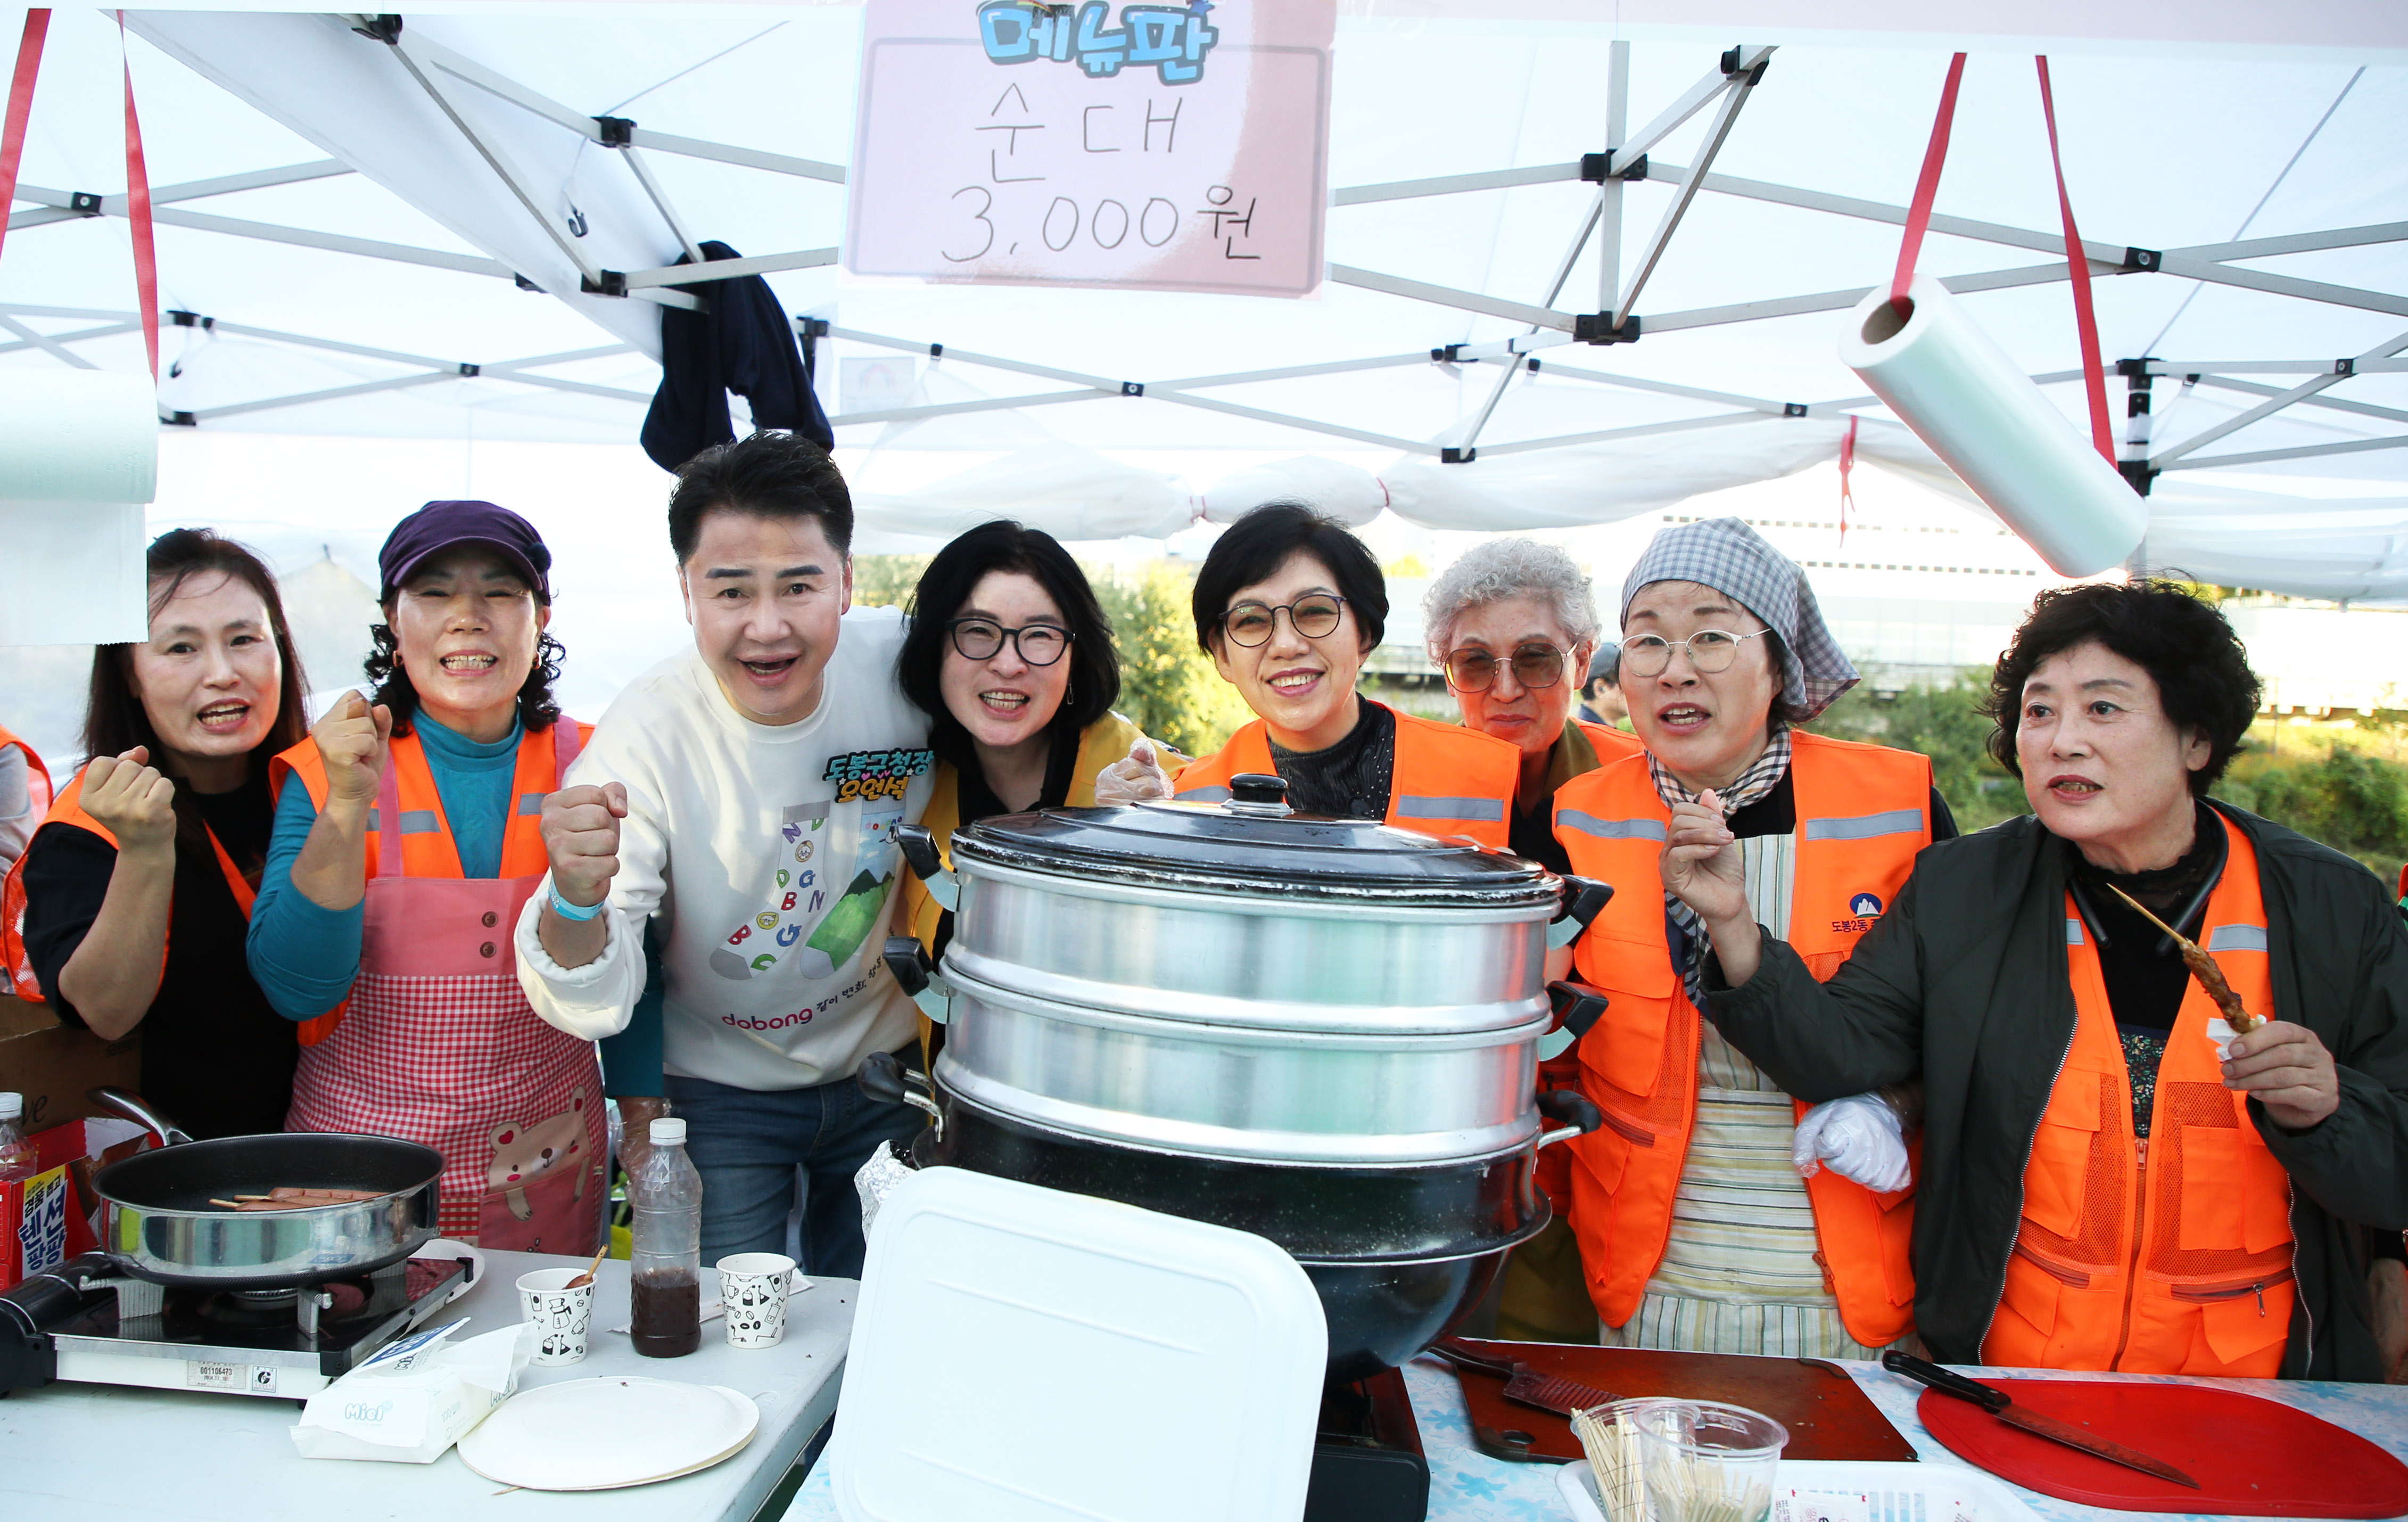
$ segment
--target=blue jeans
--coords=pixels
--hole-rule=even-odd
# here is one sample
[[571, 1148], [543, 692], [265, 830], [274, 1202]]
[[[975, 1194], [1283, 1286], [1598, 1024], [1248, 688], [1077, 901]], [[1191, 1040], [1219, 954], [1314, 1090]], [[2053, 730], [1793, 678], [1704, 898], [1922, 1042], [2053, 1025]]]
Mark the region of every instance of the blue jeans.
[[[849, 1078], [812, 1087], [781, 1091], [750, 1091], [697, 1078], [667, 1075], [663, 1084], [675, 1114], [688, 1122], [687, 1152], [702, 1180], [701, 1262], [708, 1267], [725, 1255], [784, 1250], [787, 1217], [797, 1202], [797, 1172], [800, 1169], [801, 1267], [808, 1275], [859, 1278], [867, 1251], [853, 1175], [886, 1140], [904, 1146], [926, 1123], [922, 1111], [870, 1099]], [[922, 1061], [916, 1041], [896, 1056], [916, 1070]]]

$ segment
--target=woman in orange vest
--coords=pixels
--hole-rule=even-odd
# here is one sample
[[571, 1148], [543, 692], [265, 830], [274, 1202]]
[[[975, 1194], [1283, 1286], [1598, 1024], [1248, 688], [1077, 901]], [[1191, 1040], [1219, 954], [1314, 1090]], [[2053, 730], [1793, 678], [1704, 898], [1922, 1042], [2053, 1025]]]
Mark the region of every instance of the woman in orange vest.
[[1606, 1126], [1570, 1144], [1569, 1213], [1606, 1344], [1732, 1353], [1864, 1358], [1912, 1330], [1912, 1177], [1901, 1111], [1911, 1100], [1851, 1092], [1829, 1106], [1799, 1103], [1699, 1017], [1709, 927], [1660, 890], [1656, 861], [1677, 811], [1717, 797], [1730, 809], [1727, 868], [1747, 912], [1784, 929], [1812, 955], [1813, 976], [1828, 977], [1895, 897], [1920, 848], [1955, 831], [1925, 756], [1828, 739], [1799, 729], [1858, 680], [1828, 631], [1800, 569], [1736, 518], [1667, 528], [1652, 541], [1625, 583], [1621, 684], [1644, 751], [1566, 782], [1555, 793], [1554, 825], [1574, 870], [1620, 889], [1572, 949], [1577, 978], [1607, 993], [1609, 1009], [1575, 1047], [1581, 1088], [1605, 1113]]
[[[1430, 657], [1442, 670], [1467, 726], [1515, 745], [1521, 759], [1509, 841], [1514, 853], [1564, 874], [1573, 869], [1553, 830], [1554, 797], [1564, 783], [1641, 749], [1634, 734], [1575, 714], [1581, 675], [1590, 669], [1601, 630], [1589, 577], [1558, 547], [1518, 537], [1492, 539], [1465, 553], [1435, 579], [1424, 596], [1424, 630]], [[1502, 1275], [1495, 1330], [1508, 1339], [1589, 1343], [1598, 1340], [1598, 1318], [1590, 1301], [1570, 1221], [1558, 1213], [1539, 1236], [1516, 1248]], [[1555, 1147], [1539, 1157], [1543, 1185], [1552, 1198], [1568, 1197], [1570, 1158]], [[1577, 1055], [1568, 1052], [1541, 1064], [1541, 1089], [1577, 1085]]]
[[[2368, 1316], [2369, 1233], [2408, 1228], [2408, 944], [2385, 884], [2350, 859], [2207, 796], [2256, 714], [2260, 688], [2238, 639], [2217, 611], [2168, 583], [2078, 585], [2044, 593], [1992, 674], [1993, 754], [2021, 776], [2034, 812], [1928, 853], [1897, 900], [1838, 975], [1818, 983], [1799, 947], [1761, 934], [1731, 874], [1729, 834], [1710, 805], [1683, 808], [1664, 855], [1665, 883], [1709, 925], [1717, 960], [1708, 970], [1713, 1017], [1728, 1039], [1800, 1095], [1813, 1098], [1922, 1075], [1929, 1098], [1914, 1239], [1917, 1325], [1934, 1357], [1949, 1362], [2201, 1375], [2379, 1380], [2384, 1371]], [[2255, 1027], [2239, 1035], [2170, 937], [2125, 896], [2202, 948]]]
[[[52, 789], [49, 773], [37, 752], [4, 725], [0, 725], [0, 876], [5, 876], [22, 854], [52, 801]], [[6, 969], [0, 969], [0, 981], [10, 975]], [[0, 992], [7, 992], [5, 981], [0, 982]]]
[[608, 1142], [595, 1046], [547, 1025], [528, 1006], [517, 977], [510, 927], [548, 869], [539, 815], [589, 730], [561, 714], [551, 694], [562, 648], [549, 637], [551, 553], [526, 520], [487, 502], [432, 502], [400, 522], [380, 553], [383, 614], [366, 672], [380, 683], [373, 703], [351, 692], [275, 763], [279, 797], [275, 842], [248, 947], [254, 974], [288, 1019], [336, 1018], [330, 1033], [302, 1049], [288, 1129], [371, 1132], [423, 1142], [444, 1156], [438, 1219], [445, 1233], [493, 1248], [567, 1254], [592, 1252], [605, 1204]]
[[239, 949], [270, 839], [269, 758], [303, 734], [305, 687], [272, 574], [250, 551], [204, 530], [178, 529], [157, 538], [148, 550], [149, 639], [95, 649], [84, 742], [93, 759], [59, 794], [8, 879], [0, 915], [0, 954], [23, 972], [22, 991], [49, 1001], [63, 1020], [111, 1040], [140, 1032], [143, 1095], [197, 1138], [279, 1130], [292, 1089], [296, 1037], [251, 980]]
[[1276, 773], [1286, 784], [1286, 803], [1298, 813], [1372, 820], [1427, 834], [1465, 837], [1499, 851], [1509, 847], [1511, 809], [1521, 769], [1520, 753], [1510, 743], [1459, 726], [1420, 718], [1357, 696], [1354, 686], [1364, 662], [1382, 637], [1388, 605], [1383, 578], [1369, 550], [1343, 524], [1298, 504], [1270, 504], [1247, 513], [1213, 542], [1191, 597], [1197, 640], [1257, 717], [1236, 732], [1217, 754], [1185, 764], [1173, 782], [1143, 742], [1098, 777], [1098, 802], [1125, 802], [1168, 793], [1187, 802], [1225, 801], [1236, 775]]

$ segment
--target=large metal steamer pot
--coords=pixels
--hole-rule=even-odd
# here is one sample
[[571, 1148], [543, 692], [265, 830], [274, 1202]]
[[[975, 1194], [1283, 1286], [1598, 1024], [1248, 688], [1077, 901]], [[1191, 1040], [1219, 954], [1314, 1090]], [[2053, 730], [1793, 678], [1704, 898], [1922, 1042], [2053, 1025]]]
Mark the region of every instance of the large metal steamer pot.
[[1330, 1377], [1353, 1380], [1408, 1359], [1479, 1300], [1512, 1247], [1544, 1227], [1550, 1210], [1532, 1181], [1536, 1150], [1595, 1125], [1595, 1113], [1574, 1096], [1550, 1096], [1575, 1124], [1544, 1135], [1534, 1094], [1540, 1043], [1555, 1023], [1542, 971], [1547, 947], [1577, 932], [1562, 880], [1512, 855], [1366, 822], [1290, 814], [1274, 777], [1240, 777], [1228, 803], [1055, 810], [984, 820], [954, 833], [953, 875], [940, 871], [924, 833], [906, 832], [902, 844], [956, 919], [940, 971], [931, 972], [907, 937], [890, 944], [890, 966], [948, 1030], [934, 1076], [939, 1123], [918, 1149], [924, 1158], [1261, 1233], [1294, 1255], [1319, 1288], [1330, 1327]]

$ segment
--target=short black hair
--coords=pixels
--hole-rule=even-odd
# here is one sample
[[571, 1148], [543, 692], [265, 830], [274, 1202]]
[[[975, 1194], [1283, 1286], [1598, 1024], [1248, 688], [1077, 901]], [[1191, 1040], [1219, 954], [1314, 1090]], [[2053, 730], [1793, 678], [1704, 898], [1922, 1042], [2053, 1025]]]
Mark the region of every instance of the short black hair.
[[1071, 637], [1068, 687], [1051, 729], [1055, 739], [1076, 745], [1079, 734], [1111, 710], [1121, 692], [1121, 676], [1112, 628], [1082, 570], [1052, 535], [1011, 521], [996, 519], [968, 530], [945, 546], [924, 571], [908, 607], [908, 630], [896, 665], [899, 685], [909, 699], [931, 718], [933, 749], [958, 768], [976, 764], [970, 735], [944, 703], [939, 675], [950, 632], [947, 626], [986, 575], [997, 571], [1018, 572], [1035, 579], [1061, 610]]
[[681, 567], [695, 553], [702, 519], [714, 510], [767, 518], [815, 517], [839, 555], [849, 559], [854, 514], [849, 490], [829, 452], [800, 434], [760, 430], [742, 439], [716, 446], [695, 455], [680, 468], [668, 507], [668, 536]]
[[2092, 640], [2142, 667], [2157, 685], [2162, 710], [2176, 726], [2200, 730], [2212, 746], [2209, 761], [2188, 778], [2193, 795], [2202, 795], [2226, 770], [2257, 714], [2262, 688], [2240, 639], [2219, 611], [2174, 582], [2152, 580], [2137, 583], [2087, 583], [2043, 591], [1993, 671], [1985, 711], [1996, 725], [1989, 739], [1990, 754], [2013, 774], [2021, 775], [2016, 741], [2024, 685], [2038, 664], [2057, 653]]
[[1242, 516], [1215, 540], [1197, 577], [1191, 604], [1199, 645], [1210, 654], [1231, 599], [1239, 590], [1266, 580], [1297, 552], [1312, 555], [1329, 571], [1369, 649], [1381, 641], [1389, 605], [1383, 577], [1370, 551], [1340, 522], [1297, 501], [1264, 504]]

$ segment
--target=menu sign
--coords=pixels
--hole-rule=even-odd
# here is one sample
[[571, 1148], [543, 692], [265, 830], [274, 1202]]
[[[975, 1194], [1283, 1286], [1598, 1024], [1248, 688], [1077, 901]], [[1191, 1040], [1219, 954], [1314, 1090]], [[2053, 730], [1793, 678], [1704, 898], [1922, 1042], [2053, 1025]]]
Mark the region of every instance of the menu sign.
[[857, 275], [986, 283], [1101, 286], [1304, 296], [1322, 280], [1330, 51], [1336, 0], [1189, 0], [1189, 4], [1048, 4], [1023, 0], [868, 0], [850, 190], [844, 267]]

